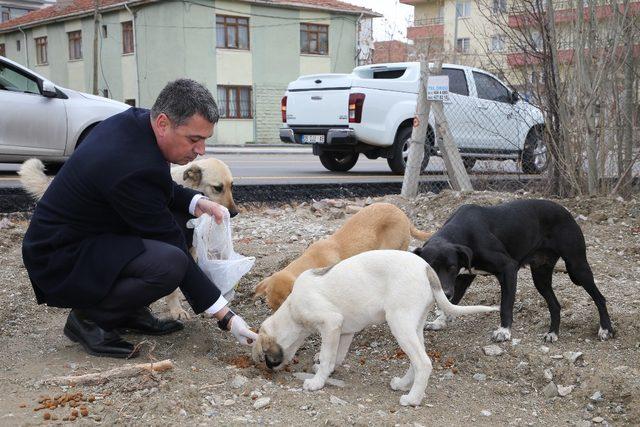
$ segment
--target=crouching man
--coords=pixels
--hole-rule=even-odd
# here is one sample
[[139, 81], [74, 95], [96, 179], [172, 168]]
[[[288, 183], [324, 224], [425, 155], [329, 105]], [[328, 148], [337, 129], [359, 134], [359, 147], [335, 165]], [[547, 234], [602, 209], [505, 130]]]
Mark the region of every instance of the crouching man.
[[170, 163], [183, 165], [205, 153], [205, 140], [211, 136], [219, 116], [216, 104], [210, 92], [199, 83], [184, 78], [167, 84], [150, 110], [131, 108], [104, 121], [93, 129], [53, 180], [36, 207], [23, 243], [23, 257], [38, 303], [71, 309], [64, 327], [64, 334], [73, 341], [80, 343], [88, 353], [98, 356], [135, 357], [134, 345], [124, 340], [117, 332], [123, 329], [156, 335], [167, 334], [183, 328], [179, 321], [158, 319], [147, 306], [179, 287], [196, 313], [206, 312], [217, 319], [220, 327], [231, 332], [241, 344], [250, 344], [256, 337], [241, 317], [232, 313], [220, 292], [189, 255], [184, 224], [187, 218], [207, 213], [222, 221], [222, 207], [195, 191], [176, 184], [170, 176]]

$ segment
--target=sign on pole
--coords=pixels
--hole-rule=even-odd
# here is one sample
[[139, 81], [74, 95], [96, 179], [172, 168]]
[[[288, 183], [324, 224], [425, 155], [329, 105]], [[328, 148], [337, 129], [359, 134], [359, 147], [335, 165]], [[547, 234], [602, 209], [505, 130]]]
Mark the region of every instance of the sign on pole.
[[437, 76], [431, 75], [428, 77], [427, 92], [427, 100], [434, 101], [449, 102], [449, 78], [447, 75], [443, 75]]

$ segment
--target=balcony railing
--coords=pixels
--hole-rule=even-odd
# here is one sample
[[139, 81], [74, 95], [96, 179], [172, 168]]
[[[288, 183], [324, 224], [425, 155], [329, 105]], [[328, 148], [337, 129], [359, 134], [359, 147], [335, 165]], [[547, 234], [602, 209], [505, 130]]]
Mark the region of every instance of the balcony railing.
[[442, 17], [433, 17], [435, 18], [430, 18], [414, 19], [413, 24], [413, 26], [425, 26], [436, 25], [440, 25], [444, 23], [444, 18]]

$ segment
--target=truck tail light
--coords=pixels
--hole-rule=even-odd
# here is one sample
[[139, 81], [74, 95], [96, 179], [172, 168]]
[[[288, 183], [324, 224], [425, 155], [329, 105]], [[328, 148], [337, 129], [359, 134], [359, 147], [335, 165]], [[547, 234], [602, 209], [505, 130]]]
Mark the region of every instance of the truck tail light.
[[282, 122], [285, 123], [286, 123], [286, 119], [287, 101], [287, 96], [284, 96], [281, 100], [281, 108]]
[[360, 123], [362, 116], [363, 105], [365, 98], [365, 94], [361, 93], [352, 93], [349, 97], [349, 104], [348, 108], [349, 114], [349, 123]]

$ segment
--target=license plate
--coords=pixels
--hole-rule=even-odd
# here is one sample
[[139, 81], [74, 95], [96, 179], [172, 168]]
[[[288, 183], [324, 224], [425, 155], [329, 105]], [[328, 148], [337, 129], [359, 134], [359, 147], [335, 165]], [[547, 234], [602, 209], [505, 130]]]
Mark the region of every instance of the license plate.
[[302, 140], [301, 138], [302, 143], [324, 143], [325, 141], [325, 135], [302, 135]]

